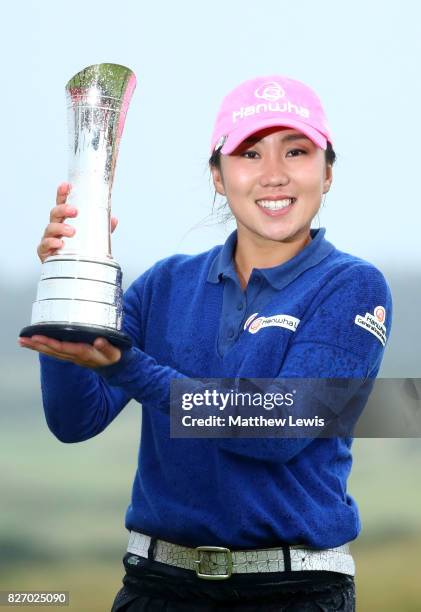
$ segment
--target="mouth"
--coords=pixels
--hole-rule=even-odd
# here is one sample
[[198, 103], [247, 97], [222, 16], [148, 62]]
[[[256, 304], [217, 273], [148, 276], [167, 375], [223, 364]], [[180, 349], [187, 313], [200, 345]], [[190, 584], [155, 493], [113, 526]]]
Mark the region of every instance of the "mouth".
[[282, 211], [286, 212], [293, 206], [296, 201], [296, 198], [287, 198], [276, 200], [266, 200], [262, 199], [260, 200], [256, 200], [256, 204], [266, 213], [276, 213]]

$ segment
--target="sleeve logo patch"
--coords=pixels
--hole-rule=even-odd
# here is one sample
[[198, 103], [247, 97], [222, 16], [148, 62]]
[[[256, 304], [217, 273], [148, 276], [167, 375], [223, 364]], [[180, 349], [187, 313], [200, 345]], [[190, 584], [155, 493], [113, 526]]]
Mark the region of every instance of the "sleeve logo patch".
[[275, 315], [268, 317], [260, 317], [256, 318], [258, 313], [255, 313], [249, 317], [245, 323], [244, 328], [246, 330], [253, 334], [266, 327], [273, 327], [271, 326], [281, 327], [289, 330], [295, 332], [301, 319], [289, 315], [281, 314]]
[[384, 347], [386, 343], [386, 329], [384, 325], [386, 317], [386, 312], [384, 306], [376, 306], [374, 309], [374, 314], [367, 312], [364, 317], [361, 315], [356, 315], [354, 323], [360, 327], [373, 334], [380, 342]]

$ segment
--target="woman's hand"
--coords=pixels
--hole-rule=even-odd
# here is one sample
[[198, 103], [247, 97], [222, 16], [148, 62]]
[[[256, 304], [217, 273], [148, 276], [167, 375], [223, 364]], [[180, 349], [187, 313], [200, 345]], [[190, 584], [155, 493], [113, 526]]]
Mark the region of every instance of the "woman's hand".
[[[75, 229], [70, 225], [64, 224], [65, 218], [72, 218], [76, 217], [78, 213], [77, 209], [67, 205], [66, 201], [72, 187], [67, 183], [63, 183], [57, 188], [56, 202], [56, 206], [51, 209], [50, 214], [50, 223], [47, 225], [40, 243], [37, 248], [37, 253], [42, 263], [46, 258], [56, 254], [58, 250], [64, 246], [62, 237], [72, 237], [75, 233]], [[118, 223], [117, 218], [111, 216], [111, 232], [114, 231]]]
[[[19, 338], [19, 345], [60, 359], [72, 362], [83, 367], [93, 368], [111, 365], [118, 362], [121, 357], [121, 351], [108, 342], [105, 338], [97, 338], [93, 344], [60, 341], [44, 336], [35, 335], [30, 338]], [[50, 210], [50, 221], [45, 230], [37, 251], [40, 261], [44, 262], [46, 258], [56, 254], [57, 250], [64, 246], [62, 238], [74, 236], [76, 230], [71, 226], [64, 223], [66, 218], [75, 218], [78, 213], [77, 209], [67, 205], [66, 201], [71, 189], [70, 183], [63, 183], [57, 188], [56, 201], [56, 206]], [[116, 217], [111, 217], [111, 232], [115, 230], [118, 222]]]
[[[118, 362], [121, 357], [121, 351], [108, 342], [105, 338], [97, 338], [93, 344], [60, 341], [44, 336], [35, 335], [30, 338], [19, 338], [19, 345], [63, 360], [69, 361], [84, 367], [93, 368], [111, 365]], [[40, 243], [37, 248], [37, 253], [42, 263], [47, 258], [56, 254], [58, 250], [64, 246], [62, 238], [74, 236], [76, 229], [64, 223], [65, 219], [76, 217], [78, 213], [77, 209], [67, 205], [66, 201], [72, 185], [63, 182], [57, 189], [56, 200], [56, 206], [50, 210], [50, 221], [45, 230]], [[115, 230], [118, 222], [115, 217], [111, 217], [111, 233]]]
[[92, 368], [108, 366], [118, 362], [121, 357], [121, 350], [111, 344], [104, 338], [96, 338], [93, 344], [60, 341], [43, 336], [34, 335], [30, 338], [19, 338], [19, 342], [20, 346], [27, 348], [61, 359], [72, 362], [83, 367]]

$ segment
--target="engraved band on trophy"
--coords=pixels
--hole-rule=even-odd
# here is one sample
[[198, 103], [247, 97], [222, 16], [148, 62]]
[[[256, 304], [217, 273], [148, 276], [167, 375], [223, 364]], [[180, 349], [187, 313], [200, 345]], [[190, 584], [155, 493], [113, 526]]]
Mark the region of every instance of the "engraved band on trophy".
[[98, 336], [105, 337], [116, 346], [127, 347], [131, 345], [131, 340], [122, 330], [122, 275], [120, 265], [112, 258], [110, 229], [111, 211], [111, 194], [115, 167], [122, 133], [129, 104], [136, 85], [136, 77], [130, 69], [120, 65], [104, 63], [87, 67], [72, 78], [66, 86], [68, 109], [69, 153], [69, 182], [72, 187], [66, 203], [78, 209], [78, 216], [69, 221], [76, 231], [72, 237], [63, 237], [64, 246], [44, 261], [36, 298], [32, 308], [31, 325], [21, 331], [20, 336], [29, 337], [36, 334], [63, 340], [92, 343]]

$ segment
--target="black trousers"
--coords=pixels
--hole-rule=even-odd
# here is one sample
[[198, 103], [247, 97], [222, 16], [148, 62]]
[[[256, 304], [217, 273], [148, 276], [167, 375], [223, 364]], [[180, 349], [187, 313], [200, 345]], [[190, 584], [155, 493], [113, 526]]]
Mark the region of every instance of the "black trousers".
[[278, 572], [253, 574], [235, 574], [225, 580], [212, 581], [196, 577], [194, 572], [178, 568], [126, 553], [122, 560], [127, 574], [123, 578], [123, 587], [117, 594], [110, 612], [197, 612], [206, 612], [234, 610], [248, 612], [301, 612], [320, 611], [331, 612], [336, 611], [355, 612], [355, 589], [353, 576], [338, 573], [323, 571]]

